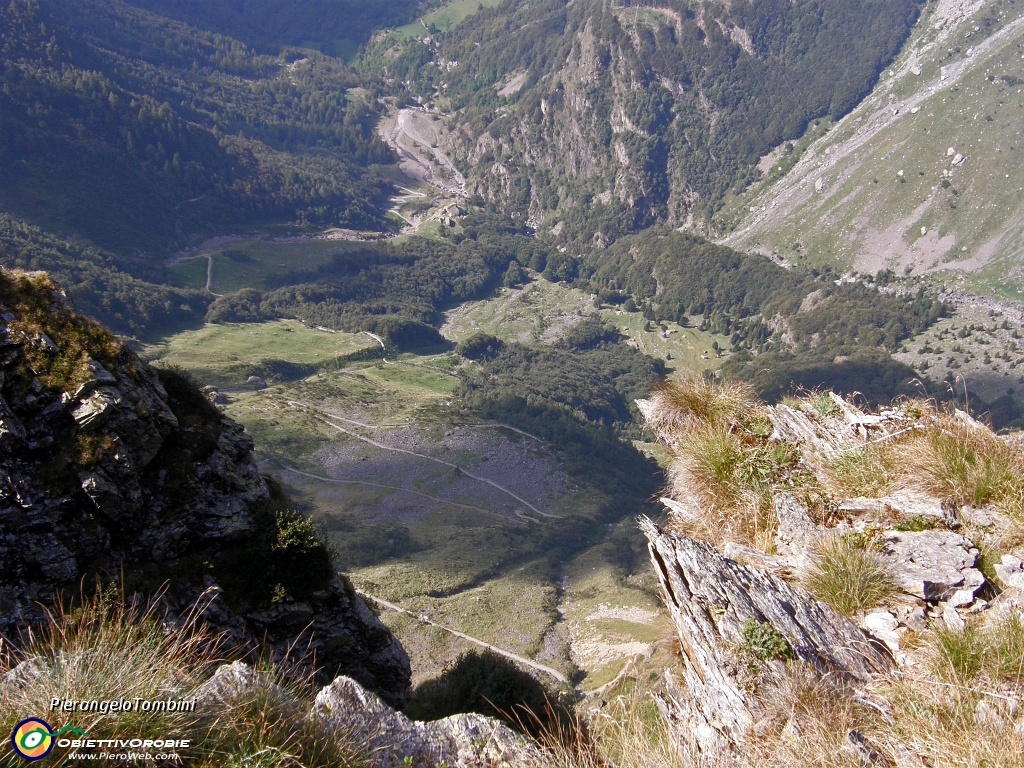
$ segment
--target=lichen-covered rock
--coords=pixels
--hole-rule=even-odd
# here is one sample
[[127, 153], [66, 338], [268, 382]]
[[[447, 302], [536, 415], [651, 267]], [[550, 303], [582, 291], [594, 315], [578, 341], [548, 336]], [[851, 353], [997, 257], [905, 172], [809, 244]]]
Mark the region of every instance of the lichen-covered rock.
[[960, 528], [960, 522], [955, 505], [940, 500], [918, 491], [902, 490], [885, 497], [875, 498], [858, 497], [841, 502], [838, 506], [839, 511], [857, 514], [866, 512], [889, 518], [909, 520], [916, 518], [929, 518], [938, 520], [951, 529]]
[[971, 602], [975, 593], [985, 582], [984, 576], [975, 566], [979, 552], [968, 539], [955, 532], [939, 529], [921, 531], [886, 531], [880, 540], [880, 553], [897, 585], [908, 594], [932, 603], [946, 601], [962, 592], [960, 602], [965, 605]]
[[776, 537], [776, 546], [780, 555], [792, 557], [801, 560], [805, 559], [810, 551], [824, 536], [824, 530], [812, 521], [805, 506], [791, 493], [779, 493], [774, 499], [774, 506], [778, 519], [778, 529]]

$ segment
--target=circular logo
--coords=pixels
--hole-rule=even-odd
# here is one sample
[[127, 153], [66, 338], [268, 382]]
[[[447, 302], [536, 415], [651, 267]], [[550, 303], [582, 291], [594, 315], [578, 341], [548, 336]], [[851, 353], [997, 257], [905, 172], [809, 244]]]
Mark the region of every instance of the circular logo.
[[48, 755], [52, 749], [54, 744], [53, 731], [45, 721], [35, 718], [29, 718], [19, 723], [15, 728], [11, 737], [11, 743], [16, 753], [23, 758], [30, 761], [38, 760]]

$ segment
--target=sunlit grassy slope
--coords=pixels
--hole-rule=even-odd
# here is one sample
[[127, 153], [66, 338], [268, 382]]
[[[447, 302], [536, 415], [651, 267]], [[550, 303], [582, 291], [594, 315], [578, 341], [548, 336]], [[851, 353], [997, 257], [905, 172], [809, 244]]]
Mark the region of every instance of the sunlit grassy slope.
[[335, 253], [371, 248], [373, 244], [340, 240], [310, 240], [276, 241], [253, 240], [228, 243], [202, 251], [200, 255], [172, 266], [169, 270], [173, 283], [182, 287], [201, 288], [206, 287], [207, 267], [206, 255], [213, 258], [210, 289], [217, 293], [228, 293], [245, 288], [265, 289], [269, 287], [268, 278], [282, 277], [298, 270], [313, 270], [329, 262]]
[[[484, 424], [463, 409], [455, 393], [463, 358], [447, 353], [347, 363], [338, 370], [273, 385], [262, 391], [231, 391], [225, 413], [245, 425], [255, 440], [262, 467], [280, 479], [297, 505], [321, 524], [337, 547], [337, 563], [358, 587], [445, 626], [571, 674], [581, 669], [586, 688], [611, 680], [635, 654], [647, 652], [652, 642], [671, 634], [630, 510], [610, 508], [608, 496], [566, 471], [559, 452], [542, 441], [494, 424]], [[217, 384], [233, 379], [239, 360], [269, 356], [305, 366], [362, 344], [361, 337], [315, 331], [290, 322], [214, 326], [176, 336], [146, 350], [150, 356], [178, 363]], [[446, 662], [475, 646], [403, 614], [384, 611], [381, 618], [394, 629], [411, 655], [417, 680], [438, 674]], [[495, 482], [493, 486], [463, 472]]]
[[365, 334], [334, 333], [311, 329], [292, 319], [265, 323], [207, 325], [200, 329], [183, 332], [158, 343], [143, 347], [142, 354], [151, 360], [178, 365], [190, 370], [204, 382], [219, 387], [242, 387], [249, 376], [258, 375], [272, 380], [276, 378], [302, 378], [320, 370], [336, 370], [354, 355], [380, 348], [378, 342]]
[[[897, 62], [885, 72], [872, 95], [823, 136], [772, 157], [765, 180], [729, 202], [717, 218], [721, 227], [734, 230], [723, 241], [735, 247], [775, 253], [795, 263], [830, 264], [872, 273], [887, 267], [905, 273], [952, 269], [970, 272], [971, 287], [1019, 298], [1024, 279], [1019, 257], [1024, 241], [1024, 147], [1021, 143], [1024, 105], [1024, 3], [996, 0], [974, 4], [975, 12], [961, 17], [958, 5], [942, 0], [926, 5], [920, 22]], [[823, 125], [810, 130], [821, 134]]]
[[502, 0], [450, 0], [439, 7], [423, 16], [422, 24], [419, 20], [396, 29], [395, 32], [404, 39], [414, 39], [428, 34], [428, 29], [431, 25], [436, 26], [442, 32], [449, 30], [482, 7], [490, 8], [498, 5]]
[[684, 328], [669, 320], [662, 324], [648, 323], [639, 311], [629, 312], [607, 305], [595, 308], [592, 294], [565, 285], [539, 279], [520, 288], [498, 290], [497, 294], [478, 301], [467, 302], [447, 313], [442, 335], [456, 342], [479, 331], [494, 335], [508, 342], [550, 342], [558, 338], [570, 327], [583, 317], [596, 312], [642, 352], [668, 361], [671, 368], [693, 370], [717, 369], [724, 358], [717, 357], [711, 345], [717, 340], [722, 347], [727, 346], [725, 339], [692, 327]]

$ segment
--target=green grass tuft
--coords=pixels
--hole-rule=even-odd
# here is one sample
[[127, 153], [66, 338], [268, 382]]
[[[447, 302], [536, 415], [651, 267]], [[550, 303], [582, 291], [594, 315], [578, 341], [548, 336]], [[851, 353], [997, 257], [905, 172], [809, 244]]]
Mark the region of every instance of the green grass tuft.
[[813, 595], [845, 615], [874, 607], [896, 592], [896, 588], [889, 573], [875, 551], [860, 538], [840, 537], [821, 545], [817, 556], [806, 578], [806, 586]]

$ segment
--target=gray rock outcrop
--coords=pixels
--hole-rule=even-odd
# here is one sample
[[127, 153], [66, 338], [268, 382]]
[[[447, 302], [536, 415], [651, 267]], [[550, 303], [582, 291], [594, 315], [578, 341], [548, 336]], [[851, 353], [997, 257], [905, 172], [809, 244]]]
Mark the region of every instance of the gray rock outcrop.
[[[242, 427], [223, 417], [185, 376], [154, 370], [97, 324], [77, 315], [45, 275], [0, 271], [0, 636], [16, 640], [20, 631], [40, 620], [58, 591], [76, 595], [83, 579], [90, 588], [94, 577], [120, 581], [132, 592], [151, 593], [167, 583], [163, 601], [172, 614], [186, 609], [203, 593], [219, 595], [219, 570], [210, 568], [226, 553], [241, 550], [256, 536], [257, 513], [272, 495], [253, 458], [253, 442]], [[342, 577], [331, 580], [329, 571], [324, 582], [305, 592], [262, 603], [245, 595], [233, 611], [222, 597], [212, 601], [202, 618], [237, 644], [255, 647], [265, 641], [273, 655], [282, 657], [292, 645], [313, 651], [328, 680], [341, 673], [354, 677], [396, 706], [405, 705], [411, 673], [404, 650]], [[235, 555], [236, 571], [246, 578], [267, 578], [251, 571], [260, 566]]]
[[412, 721], [389, 707], [376, 696], [346, 677], [339, 677], [329, 686], [319, 692], [310, 715], [329, 728], [349, 733], [354, 742], [365, 745], [369, 753], [370, 763], [375, 768], [394, 768], [411, 763], [415, 765], [445, 765], [453, 768], [534, 768], [548, 764], [538, 748], [499, 721], [477, 714], [460, 714], [429, 722]]
[[742, 753], [744, 742], [758, 718], [759, 703], [749, 695], [745, 679], [749, 665], [742, 660], [743, 649], [750, 646], [751, 630], [775, 639], [775, 657], [761, 657], [769, 668], [790, 655], [840, 684], [859, 685], [895, 667], [893, 658], [886, 646], [826, 605], [774, 575], [738, 563], [719, 554], [711, 545], [679, 534], [664, 532], [644, 517], [639, 523], [648, 540], [650, 554], [676, 628], [682, 652], [684, 688], [671, 695], [662, 708], [678, 742], [697, 754], [719, 756]]

